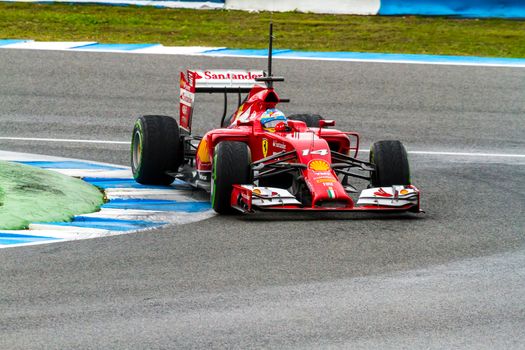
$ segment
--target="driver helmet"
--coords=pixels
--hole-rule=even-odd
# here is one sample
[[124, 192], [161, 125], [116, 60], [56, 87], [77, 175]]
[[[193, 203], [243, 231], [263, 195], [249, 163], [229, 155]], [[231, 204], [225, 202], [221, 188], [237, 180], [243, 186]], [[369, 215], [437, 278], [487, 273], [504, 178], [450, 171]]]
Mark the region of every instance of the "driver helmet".
[[268, 131], [273, 132], [275, 131], [275, 127], [280, 123], [285, 123], [283, 124], [287, 125], [287, 119], [284, 114], [284, 113], [277, 109], [273, 108], [274, 109], [267, 109], [261, 116], [260, 121], [262, 126], [264, 130]]

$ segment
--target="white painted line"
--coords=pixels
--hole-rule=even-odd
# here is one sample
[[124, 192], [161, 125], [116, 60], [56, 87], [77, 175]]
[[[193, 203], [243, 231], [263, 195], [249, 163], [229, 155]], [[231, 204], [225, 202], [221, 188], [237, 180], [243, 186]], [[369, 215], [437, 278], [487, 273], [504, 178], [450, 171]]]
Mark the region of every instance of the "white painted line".
[[155, 45], [157, 46], [148, 47], [140, 49], [133, 50], [133, 53], [148, 54], [158, 54], [181, 55], [202, 55], [204, 52], [212, 50], [224, 49], [224, 47], [202, 47], [198, 46], [178, 47], [177, 46], [169, 47], [161, 45]]
[[[48, 237], [58, 238], [70, 240], [78, 239], [93, 238], [107, 236], [111, 235], [113, 231], [106, 229], [101, 229], [80, 227], [70, 226], [65, 226], [46, 224], [29, 224], [29, 230], [22, 232], [30, 235]], [[19, 234], [21, 231], [18, 231]]]
[[91, 217], [108, 218], [126, 220], [137, 220], [161, 222], [167, 222], [173, 224], [185, 224], [203, 220], [213, 217], [216, 214], [211, 210], [189, 214], [184, 212], [143, 210], [129, 209], [119, 209], [103, 208], [98, 212], [81, 215], [83, 217]]
[[[387, 64], [391, 63], [398, 64], [411, 64], [434, 65], [466, 66], [489, 67], [525, 68], [525, 65], [520, 58], [520, 62], [498, 62], [468, 61], [449, 59], [451, 60], [443, 59], [442, 61], [436, 60], [425, 60], [425, 58], [404, 59], [398, 58], [350, 58], [346, 57], [304, 56], [296, 56], [292, 54], [283, 53], [281, 54], [274, 54], [273, 59], [294, 60], [325, 61], [346, 62], [369, 63], [378, 63]], [[261, 55], [246, 54], [238, 53], [231, 53], [218, 51], [216, 52], [207, 52], [203, 54], [204, 56], [220, 58], [230, 57], [247, 58], [257, 58], [266, 60], [268, 57]], [[405, 54], [392, 54], [401, 56]]]
[[[407, 153], [412, 154], [430, 155], [445, 156], [452, 156], [475, 157], [491, 157], [496, 158], [500, 157], [509, 158], [525, 158], [525, 154], [513, 154], [491, 153], [486, 153], [464, 152], [458, 152], [436, 151], [407, 151]], [[368, 149], [359, 149], [359, 153], [368, 153], [371, 151]]]
[[[495, 153], [487, 153], [465, 152], [432, 151], [408, 151], [409, 154], [435, 155], [452, 156], [479, 157], [489, 157], [512, 158], [525, 158], [525, 154], [517, 154]], [[110, 144], [119, 144], [130, 145], [129, 141], [98, 140], [69, 139], [40, 138], [7, 137], [0, 137], [0, 140], [11, 140], [32, 141], [55, 142], [87, 143]], [[365, 148], [359, 150], [359, 152], [367, 153], [369, 150]]]
[[6, 45], [5, 44], [4, 48], [17, 49], [23, 49], [46, 50], [58, 50], [56, 51], [68, 50], [76, 46], [80, 46], [94, 44], [97, 42], [46, 42], [26, 41], [28, 42], [17, 43]]
[[[12, 248], [30, 246], [57, 243], [67, 241], [60, 238], [56, 238], [56, 240], [42, 241], [38, 241], [21, 243], [4, 245], [0, 245], [0, 249], [5, 248]], [[4, 232], [8, 232], [6, 231], [1, 231]]]
[[[67, 161], [75, 161], [86, 162], [92, 164], [104, 166], [112, 168], [119, 167], [124, 171], [129, 170], [129, 174], [131, 174], [130, 168], [126, 166], [112, 164], [108, 163], [92, 161], [92, 160], [73, 159], [61, 157], [36, 154], [23, 153], [19, 152], [6, 151], [0, 150], [0, 160], [9, 161], [19, 162], [40, 161], [60, 162]], [[102, 171], [93, 177], [114, 177], [116, 171], [122, 171], [120, 170], [107, 170], [107, 172], [100, 170]], [[131, 178], [134, 176], [130, 175], [125, 177]]]
[[179, 190], [175, 191], [172, 189], [154, 189], [126, 188], [108, 188], [104, 190], [108, 199], [146, 199], [168, 200], [187, 201], [201, 201], [193, 198], [192, 197], [193, 190]]
[[59, 169], [49, 168], [45, 170], [53, 171], [69, 176], [82, 178], [86, 177], [103, 179], [104, 178], [128, 178], [132, 179], [133, 177], [131, 169], [102, 170], [98, 169]]
[[[323, 55], [313, 52], [311, 56], [305, 56], [309, 52], [299, 52], [292, 51], [281, 53], [276, 53], [274, 59], [329, 61], [399, 64], [416, 64], [462, 66], [511, 68], [525, 68], [525, 64], [522, 59], [516, 59], [481, 57], [466, 57], [421, 55], [387, 54], [385, 58], [381, 57], [338, 57], [336, 53], [327, 53]], [[15, 42], [11, 44], [4, 44], [0, 48], [70, 51], [76, 52], [81, 51], [87, 51], [132, 54], [157, 54], [214, 57], [238, 57], [267, 59], [264, 55], [244, 53], [242, 49], [234, 50], [239, 52], [220, 52], [225, 47], [210, 47], [190, 46], [186, 47], [176, 46], [164, 46], [160, 44], [154, 44], [148, 47], [132, 49], [125, 49], [109, 46], [103, 47], [96, 45], [91, 48], [88, 44], [99, 44], [95, 42], [36, 42], [32, 40], [25, 40], [21, 42]], [[144, 1], [144, 4], [162, 5], [163, 1]], [[175, 0], [176, 8], [182, 3]], [[80, 1], [93, 2], [93, 0], [78, 0]], [[34, 1], [32, 0], [16, 0], [20, 1]], [[331, 58], [329, 54], [335, 54]], [[172, 2], [167, 0], [167, 4]], [[369, 53], [373, 56], [377, 54]]]
[[60, 157], [43, 155], [35, 154], [22, 153], [18, 152], [6, 151], [0, 150], [0, 159], [6, 161], [63, 161], [68, 159]]
[[[502, 68], [525, 68], [525, 64], [519, 63], [514, 64], [512, 63], [495, 63], [473, 62], [438, 61], [427, 61], [421, 60], [421, 61], [386, 59], [346, 58], [316, 57], [289, 57], [277, 55], [273, 59], [294, 60], [327, 61], [346, 62], [369, 63], [396, 64], [408, 64], [431, 65], [456, 66], [492, 67]], [[252, 58], [257, 58], [268, 59], [262, 56], [244, 55], [240, 54], [238, 55], [234, 55], [214, 53], [208, 53], [204, 56], [217, 57], [229, 57]]]
[[477, 153], [455, 152], [449, 152], [417, 151], [410, 151], [407, 153], [414, 154], [437, 155], [452, 156], [456, 156], [479, 157], [486, 157], [503, 158], [501, 157], [510, 158], [525, 158], [525, 154], [512, 154], [490, 153]]
[[36, 138], [16, 137], [0, 137], [0, 140], [4, 140], [25, 141], [31, 141], [54, 142], [58, 142], [81, 143], [104, 144], [119, 144], [130, 145], [130, 141], [112, 141], [100, 140], [78, 139], [67, 139], [45, 138]]
[[[155, 221], [155, 217], [163, 213], [159, 211], [146, 210], [124, 209], [102, 208], [100, 211], [92, 213], [80, 215], [83, 217], [92, 217], [113, 219], [130, 220], [140, 220], [149, 221], [147, 220]], [[160, 219], [156, 221], [161, 221]]]

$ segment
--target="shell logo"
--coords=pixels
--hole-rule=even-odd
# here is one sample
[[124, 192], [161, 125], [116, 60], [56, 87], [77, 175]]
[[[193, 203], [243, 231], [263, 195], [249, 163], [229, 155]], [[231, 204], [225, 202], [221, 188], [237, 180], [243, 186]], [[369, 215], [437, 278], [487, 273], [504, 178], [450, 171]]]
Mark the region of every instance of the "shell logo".
[[327, 161], [320, 159], [309, 161], [308, 168], [314, 171], [326, 171], [330, 170], [330, 165]]
[[402, 189], [399, 193], [402, 195], [405, 195], [409, 193], [410, 192], [406, 189]]

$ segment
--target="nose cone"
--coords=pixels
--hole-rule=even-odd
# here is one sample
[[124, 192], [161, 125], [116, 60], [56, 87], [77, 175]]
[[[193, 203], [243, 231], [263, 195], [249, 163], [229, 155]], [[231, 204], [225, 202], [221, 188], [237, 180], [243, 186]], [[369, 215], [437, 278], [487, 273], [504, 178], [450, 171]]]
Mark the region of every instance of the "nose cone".
[[354, 206], [352, 199], [348, 195], [339, 181], [335, 173], [331, 168], [329, 162], [323, 159], [312, 159], [308, 164], [305, 177], [312, 195], [312, 207], [337, 208], [350, 208]]
[[350, 208], [354, 207], [353, 201], [348, 195], [339, 181], [337, 176], [331, 167], [331, 152], [327, 141], [318, 137], [315, 133], [309, 132], [294, 132], [287, 136], [287, 140], [292, 144], [297, 151], [298, 161], [308, 166], [302, 172], [312, 197], [312, 207], [339, 208]]

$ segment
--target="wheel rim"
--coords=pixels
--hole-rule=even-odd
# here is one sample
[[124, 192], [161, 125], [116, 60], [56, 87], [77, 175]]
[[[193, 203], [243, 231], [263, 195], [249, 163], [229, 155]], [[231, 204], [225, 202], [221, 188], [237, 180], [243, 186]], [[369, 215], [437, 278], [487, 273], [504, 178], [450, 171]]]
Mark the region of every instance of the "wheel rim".
[[138, 169], [140, 166], [141, 157], [142, 153], [142, 137], [140, 131], [141, 130], [136, 130], [133, 136], [133, 137], [132, 160], [134, 169]]

